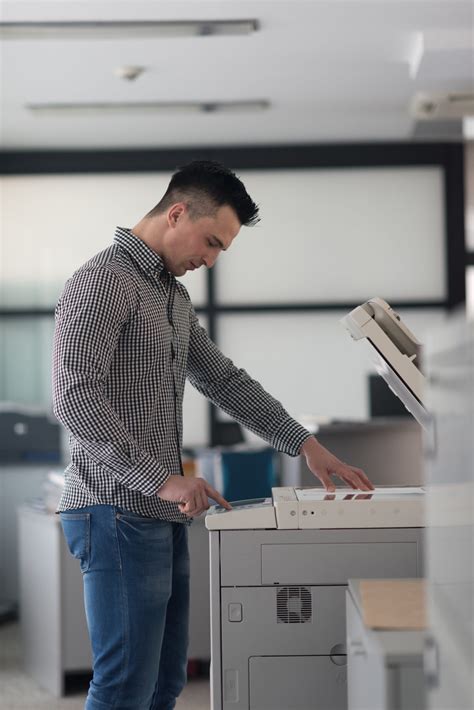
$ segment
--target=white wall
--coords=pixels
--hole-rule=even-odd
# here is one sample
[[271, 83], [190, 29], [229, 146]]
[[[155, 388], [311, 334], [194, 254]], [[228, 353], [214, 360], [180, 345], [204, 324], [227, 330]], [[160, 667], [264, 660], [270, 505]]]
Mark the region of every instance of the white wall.
[[[3, 206], [0, 224], [0, 239], [2, 247], [0, 303], [6, 306], [47, 307], [56, 303], [65, 281], [81, 263], [111, 244], [116, 226], [131, 227], [159, 201], [169, 181], [169, 173], [137, 174], [18, 176], [0, 178], [0, 185]], [[205, 279], [202, 271], [185, 276], [185, 282], [195, 304], [201, 305], [205, 296]]]

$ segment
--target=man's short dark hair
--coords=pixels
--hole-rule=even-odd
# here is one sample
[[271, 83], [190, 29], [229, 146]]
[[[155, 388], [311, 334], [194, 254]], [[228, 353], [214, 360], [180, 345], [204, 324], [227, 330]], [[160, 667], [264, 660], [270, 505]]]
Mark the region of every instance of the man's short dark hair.
[[251, 226], [259, 222], [258, 206], [253, 202], [240, 179], [229, 169], [216, 161], [194, 161], [177, 169], [172, 177], [165, 194], [158, 204], [148, 213], [148, 217], [165, 212], [171, 205], [182, 201], [186, 203], [191, 219], [197, 219], [204, 216], [214, 215], [221, 206], [227, 205], [234, 210], [242, 226]]

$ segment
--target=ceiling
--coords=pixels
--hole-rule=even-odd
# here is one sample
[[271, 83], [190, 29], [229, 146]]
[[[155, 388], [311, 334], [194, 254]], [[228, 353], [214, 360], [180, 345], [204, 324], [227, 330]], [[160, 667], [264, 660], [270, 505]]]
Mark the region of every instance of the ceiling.
[[[1, 22], [184, 20], [257, 19], [260, 28], [245, 36], [137, 37], [131, 28], [123, 37], [66, 37], [60, 30], [54, 38], [0, 39], [2, 108], [0, 134], [2, 149], [159, 148], [222, 145], [388, 141], [456, 137], [452, 123], [417, 123], [410, 111], [411, 100], [419, 92], [466, 92], [474, 89], [473, 8], [472, 0], [259, 0], [179, 1], [99, 0], [94, 2], [2, 0]], [[270, 106], [253, 111], [121, 111], [99, 110], [81, 115], [59, 111], [51, 114], [31, 111], [29, 104], [189, 101], [215, 102], [263, 99]], [[134, 80], [122, 80], [113, 72], [126, 64], [146, 69]]]

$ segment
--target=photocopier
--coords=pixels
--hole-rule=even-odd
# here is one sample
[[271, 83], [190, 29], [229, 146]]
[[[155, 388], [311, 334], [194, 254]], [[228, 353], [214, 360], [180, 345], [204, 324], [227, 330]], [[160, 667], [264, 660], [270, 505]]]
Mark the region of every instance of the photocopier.
[[[368, 493], [340, 487], [332, 494], [321, 488], [272, 488], [272, 498], [234, 502], [231, 512], [214, 505], [205, 518], [210, 537], [211, 631], [211, 710], [342, 710], [346, 708], [345, 590], [348, 578], [387, 578], [418, 577], [422, 575], [422, 537], [424, 522], [424, 492], [422, 488], [383, 486]], [[367, 343], [379, 372], [423, 427], [429, 426], [429, 415], [423, 404], [423, 376], [419, 367], [420, 344], [387, 303], [378, 297], [353, 310], [342, 322], [354, 339]]]

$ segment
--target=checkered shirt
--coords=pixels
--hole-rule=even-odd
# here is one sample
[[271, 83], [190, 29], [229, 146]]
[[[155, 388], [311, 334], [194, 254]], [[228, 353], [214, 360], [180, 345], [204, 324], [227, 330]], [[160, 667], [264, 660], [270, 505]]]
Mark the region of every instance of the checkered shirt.
[[180, 522], [191, 522], [174, 503], [162, 500], [157, 492], [171, 474], [181, 474], [182, 404], [186, 378], [202, 394], [276, 449], [294, 456], [298, 454], [304, 441], [310, 436], [261, 385], [223, 355], [200, 325], [185, 287], [166, 270], [161, 257], [128, 229], [118, 227], [112, 245], [84, 264], [67, 282], [57, 306], [53, 359], [53, 398], [55, 415], [70, 433], [71, 462], [65, 471], [66, 481], [58, 512], [96, 504], [116, 505], [145, 516]]

